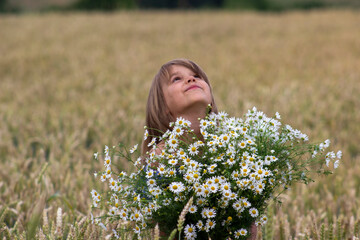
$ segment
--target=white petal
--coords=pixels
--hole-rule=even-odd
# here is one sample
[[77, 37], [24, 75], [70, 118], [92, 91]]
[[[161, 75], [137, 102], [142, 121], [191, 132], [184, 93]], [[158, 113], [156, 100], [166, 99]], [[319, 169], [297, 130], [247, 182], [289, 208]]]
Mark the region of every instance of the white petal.
[[328, 158], [326, 158], [326, 166], [329, 167], [329, 165], [330, 159]]
[[102, 223], [99, 223], [99, 226], [103, 228], [105, 230], [107, 230], [106, 226]]
[[340, 159], [342, 158], [342, 151], [338, 151], [336, 154], [337, 158]]

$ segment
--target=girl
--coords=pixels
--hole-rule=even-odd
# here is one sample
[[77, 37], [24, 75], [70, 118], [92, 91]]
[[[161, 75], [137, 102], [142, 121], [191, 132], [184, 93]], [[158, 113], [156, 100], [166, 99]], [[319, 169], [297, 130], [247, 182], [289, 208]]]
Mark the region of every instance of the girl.
[[[186, 59], [175, 59], [164, 64], [154, 78], [149, 93], [146, 110], [146, 124], [150, 136], [160, 137], [162, 133], [169, 129], [169, 123], [176, 121], [177, 118], [182, 117], [191, 122], [191, 126], [198, 138], [202, 138], [199, 127], [199, 119], [203, 119], [208, 113], [208, 104], [212, 106], [210, 112], [218, 112], [216, 104], [213, 95], [210, 83], [204, 71], [195, 63]], [[148, 138], [142, 143], [142, 155], [148, 154], [151, 149], [147, 146], [152, 139]], [[251, 230], [251, 239], [256, 239], [256, 227], [254, 223]], [[163, 147], [163, 142], [157, 142], [158, 147], [156, 151], [157, 154], [161, 152]], [[166, 232], [166, 229], [161, 230]]]
[[[146, 126], [149, 127], [149, 135], [158, 137], [169, 128], [169, 123], [175, 121], [177, 117], [182, 117], [191, 122], [196, 134], [200, 137], [199, 127], [199, 122], [198, 118], [203, 118], [207, 115], [206, 111], [208, 104], [211, 104], [213, 112], [217, 113], [217, 107], [214, 100], [210, 83], [204, 71], [196, 64], [190, 60], [182, 59], [175, 59], [164, 64], [156, 75], [151, 86], [148, 98], [146, 110]], [[152, 140], [149, 138], [142, 143], [142, 153], [146, 154], [150, 149], [147, 144]], [[153, 130], [156, 129], [161, 131]]]

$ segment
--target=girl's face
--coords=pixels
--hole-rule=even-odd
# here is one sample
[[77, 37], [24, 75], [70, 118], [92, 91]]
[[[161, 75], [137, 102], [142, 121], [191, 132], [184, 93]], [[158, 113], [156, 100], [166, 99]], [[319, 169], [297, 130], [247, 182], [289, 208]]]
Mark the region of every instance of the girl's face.
[[179, 65], [173, 65], [170, 69], [170, 79], [163, 86], [163, 91], [166, 103], [168, 107], [171, 114], [176, 118], [198, 110], [201, 114], [202, 109], [206, 109], [209, 104], [211, 104], [212, 98], [210, 88], [208, 84], [196, 74], [191, 70], [183, 66]]

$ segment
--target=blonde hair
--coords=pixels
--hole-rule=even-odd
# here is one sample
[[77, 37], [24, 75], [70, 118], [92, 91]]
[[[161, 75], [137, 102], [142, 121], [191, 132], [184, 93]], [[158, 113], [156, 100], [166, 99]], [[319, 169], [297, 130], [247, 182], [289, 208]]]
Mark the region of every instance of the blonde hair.
[[171, 114], [169, 114], [162, 87], [164, 83], [168, 82], [170, 79], [170, 70], [173, 65], [178, 65], [183, 66], [191, 70], [198, 75], [209, 85], [212, 99], [211, 102], [212, 107], [211, 111], [217, 113], [217, 107], [213, 95], [211, 86], [207, 76], [203, 70], [195, 63], [187, 59], [176, 59], [166, 63], [161, 67], [159, 71], [155, 76], [152, 82], [150, 89], [146, 109], [146, 121], [145, 125], [148, 127], [149, 137], [143, 142], [142, 147], [142, 153], [146, 154], [150, 149], [147, 144], [152, 140], [152, 137], [157, 137], [162, 135], [166, 130], [170, 129], [169, 124], [175, 120]]

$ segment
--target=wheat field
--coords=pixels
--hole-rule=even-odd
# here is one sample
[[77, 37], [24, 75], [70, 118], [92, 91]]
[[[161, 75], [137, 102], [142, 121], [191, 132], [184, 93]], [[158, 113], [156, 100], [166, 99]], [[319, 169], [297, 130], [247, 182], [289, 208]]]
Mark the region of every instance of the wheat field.
[[[314, 143], [330, 138], [334, 149], [343, 149], [343, 162], [332, 176], [315, 177], [315, 182], [305, 186], [295, 185], [283, 195], [282, 204], [269, 206], [269, 223], [258, 233], [258, 239], [358, 239], [360, 235], [360, 101], [360, 12], [348, 10], [272, 13], [196, 11], [190, 12], [117, 12], [109, 14], [97, 13], [58, 13], [15, 15], [0, 15], [0, 238], [5, 239], [94, 239], [111, 237], [111, 232], [89, 224], [91, 199], [90, 192], [92, 188], [101, 188], [101, 184], [93, 178], [93, 172], [102, 170], [102, 163], [93, 160], [93, 152], [102, 151], [105, 144], [111, 146], [121, 142], [129, 146], [141, 142], [145, 115], [145, 105], [152, 78], [163, 63], [175, 58], [188, 58], [198, 63], [210, 78], [218, 108], [240, 118], [250, 108], [255, 106], [269, 115], [280, 112], [283, 121], [307, 133]], [[126, 162], [118, 162], [118, 167], [123, 170], [132, 171]]]

